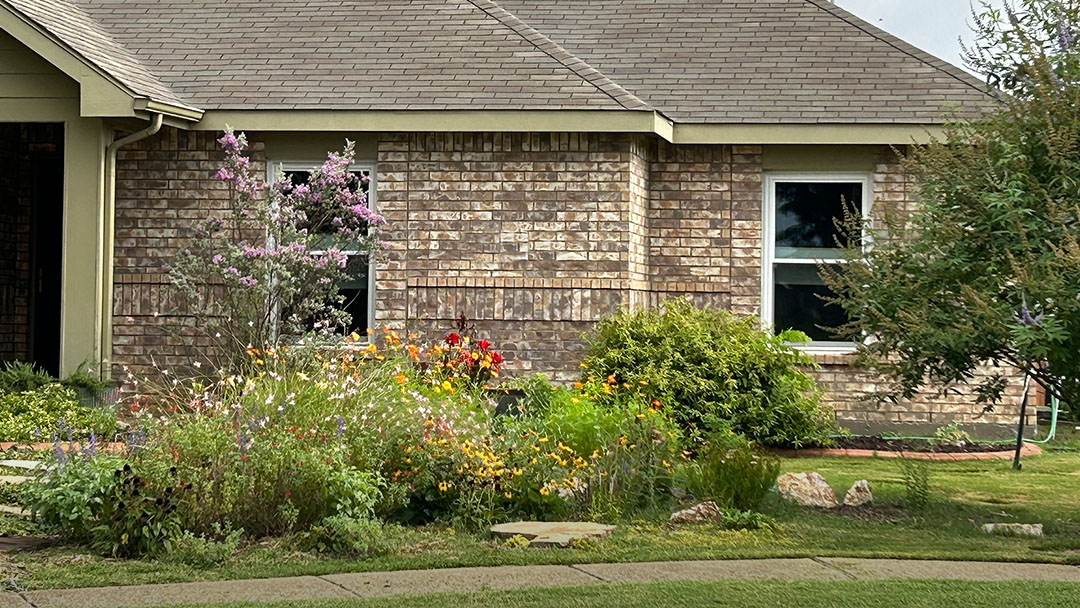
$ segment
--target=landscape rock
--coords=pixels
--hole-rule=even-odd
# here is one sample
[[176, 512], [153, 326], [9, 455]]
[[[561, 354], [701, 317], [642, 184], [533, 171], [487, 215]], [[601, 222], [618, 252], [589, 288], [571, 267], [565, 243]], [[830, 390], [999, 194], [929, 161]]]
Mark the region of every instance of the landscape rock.
[[521, 536], [529, 540], [530, 546], [539, 547], [569, 547], [575, 539], [579, 539], [608, 536], [617, 526], [585, 522], [550, 522], [520, 521], [492, 526], [491, 531], [494, 535], [500, 538], [511, 538], [515, 536]]
[[852, 486], [845, 495], [843, 505], [851, 507], [857, 507], [869, 504], [873, 501], [870, 484], [867, 480], [858, 480]]
[[797, 503], [802, 506], [821, 508], [836, 508], [838, 504], [834, 491], [820, 474], [816, 472], [804, 472], [800, 473], [788, 473], [780, 476], [777, 480], [777, 488], [783, 498]]
[[982, 526], [982, 530], [987, 533], [1005, 534], [1007, 535], [1039, 537], [1043, 536], [1043, 524], [998, 523], [989, 523]]
[[712, 501], [706, 501], [692, 507], [672, 513], [669, 520], [672, 523], [699, 523], [714, 520], [720, 516], [720, 510], [717, 504]]

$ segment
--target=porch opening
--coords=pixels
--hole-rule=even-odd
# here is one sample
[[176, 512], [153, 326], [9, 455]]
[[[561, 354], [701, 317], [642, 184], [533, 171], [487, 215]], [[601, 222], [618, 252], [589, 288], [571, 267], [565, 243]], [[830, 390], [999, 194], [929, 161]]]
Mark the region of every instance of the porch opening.
[[51, 374], [59, 375], [60, 366], [64, 175], [63, 149], [64, 123], [0, 123], [0, 364], [12, 361], [32, 361]]

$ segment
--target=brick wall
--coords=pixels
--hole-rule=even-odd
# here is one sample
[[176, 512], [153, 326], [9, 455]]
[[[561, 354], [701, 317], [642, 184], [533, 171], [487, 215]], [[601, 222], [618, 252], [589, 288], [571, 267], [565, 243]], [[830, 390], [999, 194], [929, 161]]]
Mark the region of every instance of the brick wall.
[[[151, 373], [151, 360], [166, 369], [189, 364], [194, 354], [209, 347], [209, 343], [191, 330], [195, 320], [183, 314], [183, 308], [169, 286], [168, 265], [179, 251], [187, 246], [194, 223], [216, 212], [220, 215], [229, 207], [230, 195], [227, 184], [213, 178], [223, 159], [216, 140], [217, 132], [195, 132], [166, 128], [157, 135], [120, 150], [117, 161], [113, 321], [113, 341], [114, 373], [120, 377], [118, 367], [127, 365], [137, 375]], [[250, 141], [253, 170], [262, 173], [266, 168], [262, 142]]]
[[646, 267], [647, 142], [628, 135], [586, 134], [387, 134], [378, 145], [378, 207], [388, 220], [388, 254], [377, 268], [377, 323], [435, 335], [448, 332], [461, 312], [505, 352], [509, 369], [519, 372], [546, 371], [565, 381], [576, 375], [580, 335], [598, 319], [632, 303], [632, 291], [643, 287]]
[[30, 174], [27, 159], [24, 126], [16, 123], [0, 124], [0, 362], [24, 360], [29, 356], [29, 338], [28, 334], [30, 275], [30, 184], [27, 178]]
[[[598, 320], [621, 308], [653, 306], [668, 296], [689, 295], [696, 304], [723, 307], [742, 314], [759, 315], [761, 292], [762, 148], [758, 146], [677, 146], [630, 134], [384, 134], [379, 137], [377, 165], [378, 210], [388, 219], [386, 253], [377, 265], [376, 324], [435, 337], [451, 330], [462, 312], [506, 354], [511, 374], [545, 372], [561, 382], [576, 378], [583, 334]], [[151, 354], [166, 363], [184, 358], [185, 346], [162, 331], [166, 321], [153, 313], [173, 309], [167, 295], [165, 265], [181, 246], [191, 221], [223, 206], [229, 195], [212, 177], [220, 159], [212, 134], [168, 131], [121, 154], [118, 172], [115, 350], [118, 360], [144, 365]], [[1012, 406], [983, 417], [968, 395], [939, 399], [930, 394], [886, 409], [863, 402], [860, 396], [875, 385], [843, 359], [825, 358], [816, 374], [842, 419], [856, 421], [919, 421], [942, 424], [954, 420], [1007, 421]], [[876, 204], [909, 205], [910, 185], [895, 163], [884, 156], [874, 175]], [[254, 143], [256, 167], [266, 162], [260, 144]]]

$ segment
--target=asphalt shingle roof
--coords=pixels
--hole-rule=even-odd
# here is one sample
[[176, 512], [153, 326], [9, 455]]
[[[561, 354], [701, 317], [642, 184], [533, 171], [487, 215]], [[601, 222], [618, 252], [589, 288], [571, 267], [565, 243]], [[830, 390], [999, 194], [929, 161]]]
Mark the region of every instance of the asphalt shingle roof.
[[987, 102], [980, 80], [909, 45], [824, 0], [499, 0], [501, 5], [679, 123], [937, 123], [950, 103], [969, 110]]
[[987, 101], [979, 80], [890, 36], [823, 0], [0, 0], [7, 2], [141, 95], [207, 109], [375, 109], [386, 110], [521, 109], [656, 110], [681, 123], [936, 123], [951, 104], [972, 110]]

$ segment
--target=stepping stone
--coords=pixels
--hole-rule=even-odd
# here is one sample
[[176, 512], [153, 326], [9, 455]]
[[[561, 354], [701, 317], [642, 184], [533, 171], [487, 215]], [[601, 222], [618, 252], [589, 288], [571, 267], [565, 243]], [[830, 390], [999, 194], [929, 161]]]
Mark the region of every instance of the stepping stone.
[[0, 513], [6, 513], [15, 515], [23, 517], [29, 517], [30, 513], [21, 507], [5, 505], [0, 505]]
[[530, 541], [530, 546], [541, 547], [569, 547], [573, 540], [594, 537], [602, 537], [608, 535], [615, 530], [616, 526], [586, 522], [540, 522], [520, 521], [492, 526], [491, 531], [494, 535], [500, 538], [511, 538], [515, 536], [522, 536]]
[[24, 483], [31, 480], [31, 477], [11, 475], [0, 475], [0, 485], [5, 484], [19, 484]]

